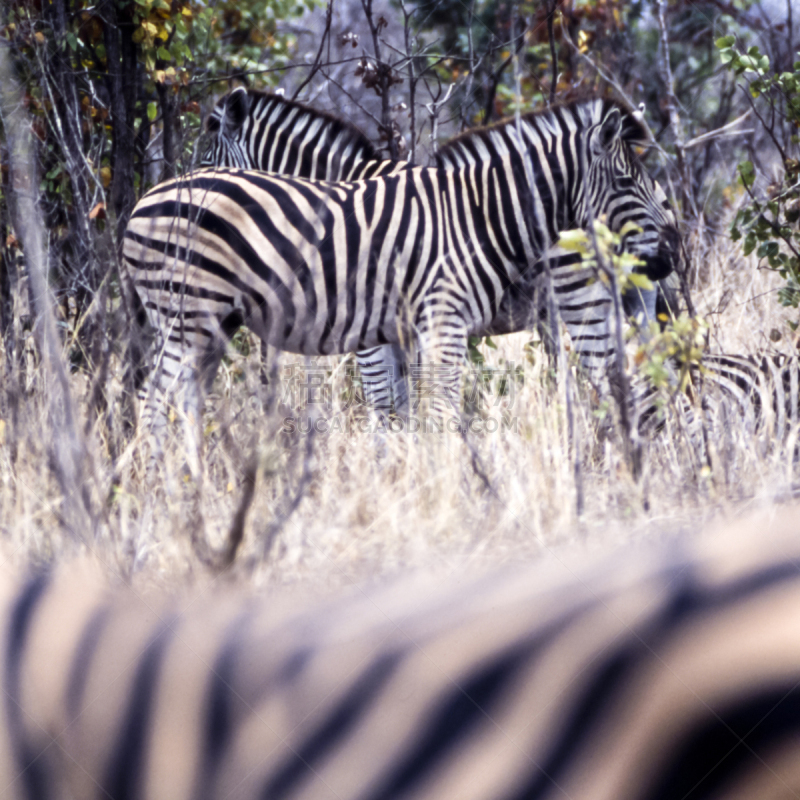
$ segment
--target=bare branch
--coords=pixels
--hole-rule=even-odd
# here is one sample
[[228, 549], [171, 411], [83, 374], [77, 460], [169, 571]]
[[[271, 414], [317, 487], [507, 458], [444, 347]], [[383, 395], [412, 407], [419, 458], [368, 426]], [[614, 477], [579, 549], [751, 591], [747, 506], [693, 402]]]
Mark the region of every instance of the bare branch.
[[[294, 93], [292, 99], [297, 99], [301, 92], [310, 82], [321, 67], [321, 58], [323, 50], [327, 41], [329, 41], [332, 20], [333, 0], [328, 0], [326, 14], [326, 22], [318, 50], [311, 68], [308, 74]], [[329, 67], [330, 65], [330, 50], [328, 56]]]
[[751, 129], [736, 131], [731, 130], [747, 119], [752, 112], [752, 108], [733, 121], [715, 130], [707, 132], [692, 139], [684, 144], [684, 150], [688, 150], [706, 143], [714, 139], [724, 137], [746, 135], [755, 132]]
[[38, 194], [37, 170], [33, 154], [31, 127], [25, 116], [21, 100], [22, 94], [13, 75], [5, 45], [0, 44], [0, 114], [7, 137], [12, 190], [14, 197], [14, 226], [22, 243], [27, 265], [32, 308], [36, 316], [35, 335], [51, 394], [49, 412], [52, 435], [52, 469], [61, 490], [63, 505], [62, 521], [72, 540], [88, 542], [96, 526], [89, 493], [89, 484], [85, 481], [86, 444], [78, 429], [75, 410], [52, 309], [53, 303], [46, 276], [43, 242], [45, 229], [36, 198]]
[[554, 18], [557, 8], [558, 0], [547, 0], [547, 26], [550, 51], [552, 75], [549, 97], [549, 102], [551, 106], [554, 104], [556, 95], [556, 88], [558, 80], [558, 65], [555, 45], [554, 30]]
[[377, 126], [381, 129], [381, 121], [370, 112], [349, 92], [344, 87], [344, 86], [331, 75], [322, 68], [320, 70], [323, 76], [334, 85], [345, 95], [367, 116], [374, 121]]
[[668, 113], [675, 147], [677, 167], [681, 178], [681, 188], [684, 210], [691, 210], [694, 217], [698, 215], [694, 200], [691, 181], [685, 155], [683, 128], [678, 111], [679, 104], [675, 93], [674, 82], [670, 61], [668, 33], [666, 19], [666, 0], [657, 0], [658, 17], [660, 36], [662, 79], [665, 85]]
[[409, 81], [410, 144], [409, 157], [409, 162], [414, 165], [416, 157], [416, 88], [417, 78], [414, 72], [414, 64], [411, 52], [411, 46], [410, 23], [413, 12], [407, 10], [405, 3], [401, 1], [401, 7], [404, 17], [404, 41], [406, 52], [408, 77]]

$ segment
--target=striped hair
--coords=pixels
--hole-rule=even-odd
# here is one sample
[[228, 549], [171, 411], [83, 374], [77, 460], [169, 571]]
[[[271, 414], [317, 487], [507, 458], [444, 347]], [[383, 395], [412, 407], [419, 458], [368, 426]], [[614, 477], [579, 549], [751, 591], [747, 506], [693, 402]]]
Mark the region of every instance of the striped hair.
[[[389, 344], [415, 350], [418, 362], [443, 374], [432, 411], [456, 410], [468, 337], [522, 330], [531, 321], [533, 300], [544, 273], [544, 259], [565, 225], [588, 225], [593, 216], [606, 215], [609, 226], [622, 233], [623, 247], [646, 262], [643, 269], [653, 280], [665, 276], [682, 257], [681, 237], [662, 190], [644, 172], [632, 147], [640, 135], [620, 108], [605, 100], [592, 100], [463, 136], [447, 149], [455, 160], [451, 167], [403, 169], [363, 181], [331, 183], [237, 169], [205, 171], [156, 186], [136, 205], [125, 235], [124, 256], [136, 288], [162, 341], [162, 369], [153, 371], [145, 415], [164, 424], [164, 396], [171, 388], [213, 377], [226, 338], [242, 323], [277, 348], [310, 355], [352, 352]], [[554, 281], [557, 303], [586, 371], [600, 384], [616, 364], [611, 324], [611, 294], [592, 266], [566, 264]], [[656, 293], [653, 289], [646, 308], [653, 317]]]
[[78, 567], [0, 584], [0, 608], [6, 640], [2, 672], [6, 723], [0, 726], [0, 777], [6, 796], [25, 798], [269, 798], [273, 800], [320, 800], [324, 798], [506, 800], [567, 797], [579, 800], [694, 798], [778, 800], [800, 793], [800, 551], [794, 510], [745, 525], [745, 540], [731, 530], [716, 539], [694, 535], [677, 544], [639, 548], [587, 566], [556, 552], [537, 563], [466, 579], [406, 578], [386, 588], [317, 602], [290, 597], [194, 596], [181, 600], [107, 589], [97, 573]]

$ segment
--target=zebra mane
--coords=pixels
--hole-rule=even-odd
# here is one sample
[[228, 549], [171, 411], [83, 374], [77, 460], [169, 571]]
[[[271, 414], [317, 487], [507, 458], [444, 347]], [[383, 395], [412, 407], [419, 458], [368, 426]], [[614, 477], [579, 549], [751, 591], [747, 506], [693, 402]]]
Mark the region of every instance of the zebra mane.
[[[571, 127], [581, 131], [600, 122], [613, 109], [619, 110], [622, 122], [621, 139], [631, 145], [648, 143], [652, 138], [641, 113], [631, 112], [616, 100], [596, 98], [560, 103], [548, 108], [521, 115], [520, 123], [534, 128], [539, 131], [560, 135], [565, 130], [564, 119], [568, 120]], [[470, 154], [468, 160], [473, 161], [477, 152], [490, 153], [495, 151], [494, 147], [485, 147], [496, 133], [502, 133], [516, 125], [516, 118], [509, 117], [490, 125], [473, 128], [456, 135], [441, 146], [436, 156], [436, 165], [440, 168], [462, 162], [466, 154]]]
[[305, 128], [315, 122], [320, 124], [318, 136], [327, 136], [328, 141], [338, 140], [342, 146], [351, 145], [354, 152], [358, 152], [362, 160], [382, 160], [380, 156], [367, 136], [355, 125], [333, 114], [318, 110], [301, 102], [274, 93], [253, 89], [244, 90], [240, 88], [228, 93], [216, 103], [214, 113], [219, 113], [220, 106], [234, 96], [235, 92], [246, 93], [249, 117], [257, 118], [267, 115], [273, 118], [272, 125], [278, 129], [285, 120], [292, 115], [292, 126]]

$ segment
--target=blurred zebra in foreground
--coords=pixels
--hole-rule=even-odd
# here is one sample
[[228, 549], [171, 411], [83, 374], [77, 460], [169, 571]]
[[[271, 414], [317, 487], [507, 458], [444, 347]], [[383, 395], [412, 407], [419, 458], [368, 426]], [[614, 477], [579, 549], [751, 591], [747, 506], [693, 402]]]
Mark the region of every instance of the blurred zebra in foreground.
[[[389, 343], [416, 350], [419, 361], [441, 371], [442, 378], [434, 413], [458, 409], [458, 389], [469, 336], [513, 332], [530, 324], [531, 300], [544, 269], [540, 259], [561, 231], [604, 215], [610, 229], [622, 232], [622, 248], [646, 262], [642, 270], [653, 280], [666, 276], [683, 257], [680, 237], [663, 191], [643, 172], [631, 145], [648, 137], [641, 121], [605, 100], [570, 105], [461, 135], [440, 150], [438, 169], [413, 168], [355, 183], [325, 183], [239, 170], [205, 171], [157, 186], [137, 204], [125, 235], [124, 256], [136, 288], [163, 343], [160, 366], [151, 373], [145, 417], [165, 421], [165, 395], [177, 386], [213, 378], [227, 338], [243, 323], [278, 348], [306, 354], [346, 353]], [[609, 290], [590, 267], [570, 268], [569, 280], [555, 286], [559, 306], [585, 370], [601, 384], [614, 362]], [[635, 295], [651, 318], [656, 294]]]
[[109, 591], [98, 572], [79, 564], [18, 582], [4, 572], [0, 585], [0, 617], [6, 637], [1, 669], [5, 711], [0, 730], [0, 782], [7, 798], [94, 798], [327, 800], [334, 797], [374, 800], [532, 800], [567, 797], [579, 800], [686, 798], [782, 800], [800, 794], [800, 547], [795, 506], [778, 519], [766, 515], [711, 539], [698, 533], [657, 547], [641, 545], [605, 560], [544, 553], [539, 561], [470, 578], [463, 574], [399, 579], [393, 585], [313, 602], [295, 593], [259, 598], [209, 591], [182, 600], [129, 590]]

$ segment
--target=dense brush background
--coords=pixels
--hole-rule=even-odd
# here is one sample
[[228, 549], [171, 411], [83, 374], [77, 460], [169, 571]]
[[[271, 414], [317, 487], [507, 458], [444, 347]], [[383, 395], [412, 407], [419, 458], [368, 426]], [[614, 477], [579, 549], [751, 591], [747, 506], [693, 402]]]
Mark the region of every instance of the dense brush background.
[[[748, 72], [737, 76], [721, 62], [717, 39], [733, 35], [740, 50], [754, 45], [770, 56], [770, 73], [791, 70], [800, 40], [800, 20], [788, 2], [623, 2], [619, 0], [407, 2], [253, 0], [201, 3], [196, 0], [108, 0], [95, 6], [80, 0], [12, 0], [0, 10], [2, 104], [0, 216], [0, 534], [7, 557], [17, 562], [54, 560], [69, 552], [92, 550], [118, 574], [164, 583], [222, 573], [261, 584], [340, 585], [419, 566], [449, 571], [523, 558], [573, 542], [589, 547], [697, 530], [709, 519], [788, 500], [796, 493], [798, 470], [793, 439], [787, 446], [737, 420], [709, 433], [711, 459], [703, 463], [680, 429], [670, 424], [646, 445], [643, 476], [634, 479], [613, 409], [598, 409], [593, 391], [582, 385], [568, 410], [565, 376], [555, 377], [535, 332], [474, 344], [472, 362], [485, 373], [485, 397], [469, 412], [484, 425], [465, 436], [372, 432], [361, 398], [353, 357], [310, 360], [269, 351], [246, 331], [235, 338], [206, 403], [203, 453], [186, 453], [181, 415], [175, 417], [163, 462], [150, 469], [146, 433], [136, 432], [134, 388], [148, 342], [137, 324], [117, 255], [120, 234], [136, 198], [162, 178], [191, 168], [204, 115], [234, 81], [284, 92], [353, 121], [390, 157], [407, 157], [426, 165], [438, 143], [470, 126], [595, 92], [641, 102], [660, 147], [647, 154], [648, 167], [669, 189], [680, 212], [690, 261], [687, 277], [695, 312], [708, 323], [708, 349], [730, 353], [797, 352], [797, 309], [777, 302], [788, 281], [730, 237], [731, 220], [748, 198], [736, 171], [744, 160], [754, 164], [756, 196], [775, 191], [783, 179], [785, 158], [797, 157], [796, 129], [764, 102], [740, 124], [701, 141], [749, 110]], [[325, 402], [305, 405], [301, 386], [308, 375], [325, 377]]]

